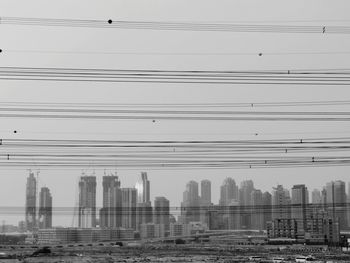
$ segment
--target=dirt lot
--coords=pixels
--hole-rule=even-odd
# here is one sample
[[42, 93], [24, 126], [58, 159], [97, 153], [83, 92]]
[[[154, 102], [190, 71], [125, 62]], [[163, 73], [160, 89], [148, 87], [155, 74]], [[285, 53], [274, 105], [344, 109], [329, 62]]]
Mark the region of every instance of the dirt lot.
[[[250, 262], [249, 257], [253, 255], [259, 255], [264, 259], [259, 262], [271, 262], [273, 257], [281, 256], [285, 258], [287, 262], [295, 262], [295, 257], [296, 253], [285, 251], [281, 252], [269, 250], [263, 247], [247, 249], [246, 250], [229, 247], [201, 245], [173, 245], [154, 244], [150, 245], [145, 245], [137, 247], [118, 247], [110, 246], [88, 247], [74, 247], [52, 248], [50, 254], [33, 257], [29, 256], [36, 250], [32, 248], [9, 249], [5, 252], [18, 257], [18, 259], [0, 259], [0, 263], [88, 263], [136, 262], [217, 262], [221, 263], [242, 262]], [[320, 262], [350, 262], [350, 255], [334, 251], [325, 253], [314, 253]]]

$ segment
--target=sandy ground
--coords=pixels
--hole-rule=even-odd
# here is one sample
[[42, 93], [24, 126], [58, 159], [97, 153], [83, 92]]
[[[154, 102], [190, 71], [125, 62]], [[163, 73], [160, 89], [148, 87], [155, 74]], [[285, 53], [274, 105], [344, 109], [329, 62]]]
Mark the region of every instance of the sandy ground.
[[[184, 245], [180, 246], [172, 245], [151, 245], [139, 247], [81, 247], [59, 248], [52, 248], [52, 255], [33, 257], [29, 256], [36, 250], [31, 248], [21, 249], [11, 249], [7, 251], [8, 254], [17, 255], [18, 259], [0, 259], [0, 263], [92, 263], [133, 262], [216, 262], [220, 263], [243, 262], [254, 262], [248, 260], [249, 256], [256, 255], [262, 256], [264, 260], [260, 262], [272, 262], [271, 258], [280, 256], [284, 257], [289, 262], [295, 262], [294, 258], [297, 254], [286, 251], [282, 253], [268, 251], [263, 248], [255, 249], [251, 249], [244, 251], [238, 251], [231, 248], [201, 246], [201, 245], [190, 246]], [[350, 262], [350, 254], [344, 254], [334, 251], [335, 252], [313, 254], [318, 258], [319, 262], [330, 262], [334, 263], [341, 262]]]

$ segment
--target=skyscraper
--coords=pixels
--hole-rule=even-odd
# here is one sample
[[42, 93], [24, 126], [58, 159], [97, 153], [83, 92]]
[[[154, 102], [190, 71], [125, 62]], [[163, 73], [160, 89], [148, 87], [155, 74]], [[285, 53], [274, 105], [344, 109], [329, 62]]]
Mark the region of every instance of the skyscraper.
[[238, 201], [239, 197], [239, 192], [238, 187], [235, 182], [234, 179], [228, 177], [224, 180], [222, 185], [220, 188], [220, 196], [219, 205], [221, 206], [225, 206], [229, 205], [232, 201]]
[[122, 207], [122, 227], [130, 229], [130, 228], [136, 230], [136, 216], [137, 196], [137, 192], [136, 188], [121, 188], [121, 192], [122, 198], [121, 197]]
[[194, 222], [195, 221], [199, 221], [200, 217], [199, 208], [199, 206], [198, 183], [194, 181], [189, 181], [186, 185], [186, 189], [183, 194], [183, 198], [181, 214], [183, 219], [184, 223]]
[[251, 207], [251, 194], [254, 190], [254, 185], [252, 180], [246, 180], [241, 182], [241, 186], [239, 190], [239, 202], [241, 210], [241, 228], [246, 229], [250, 229], [251, 227], [251, 221], [252, 211], [250, 205]]
[[79, 183], [79, 196], [78, 219], [78, 224], [80, 228], [87, 228], [96, 227], [96, 176], [81, 176]]
[[204, 224], [209, 225], [209, 212], [208, 212], [211, 207], [212, 204], [211, 199], [211, 181], [207, 180], [202, 180], [201, 183], [201, 194], [199, 203], [200, 209], [199, 213], [200, 215], [200, 221]]
[[117, 176], [112, 174], [108, 176], [103, 176], [103, 183], [102, 181], [103, 189], [103, 206], [100, 211], [100, 227], [105, 228], [111, 228], [120, 227], [122, 224], [122, 196], [120, 186], [120, 182]]
[[312, 204], [317, 205], [318, 205], [322, 204], [322, 200], [321, 191], [317, 189], [314, 189], [312, 192]]
[[346, 210], [346, 201], [345, 182], [341, 181], [333, 181], [326, 184], [326, 198], [327, 202], [328, 210], [332, 215], [335, 218], [339, 218], [339, 224], [340, 230], [345, 230], [348, 226]]
[[321, 200], [322, 206], [324, 210], [327, 210], [327, 192], [326, 187], [324, 187], [321, 192]]
[[350, 182], [348, 182], [347, 201], [347, 215], [348, 227], [350, 230]]
[[150, 201], [150, 182], [147, 177], [147, 173], [145, 172], [141, 172], [141, 174], [139, 178], [136, 183], [135, 187], [137, 190], [137, 203], [149, 203]]
[[28, 179], [27, 177], [26, 190], [26, 196], [25, 213], [25, 217], [26, 227], [28, 231], [33, 231], [33, 229], [37, 226], [36, 221], [36, 186], [37, 188], [36, 182], [37, 184], [36, 179], [33, 172], [30, 172]]
[[141, 174], [139, 178], [136, 183], [135, 187], [137, 190], [137, 203], [136, 222], [136, 226], [137, 230], [139, 230], [141, 224], [145, 224], [150, 223], [153, 221], [152, 207], [150, 199], [150, 182], [147, 177], [147, 173], [145, 172], [141, 172]]
[[[241, 210], [239, 202], [237, 200], [232, 200], [226, 207], [225, 205], [223, 212], [225, 213], [223, 214], [224, 224], [226, 229], [235, 230], [241, 229]], [[227, 221], [227, 222], [224, 221], [228, 220]]]
[[170, 209], [169, 200], [164, 197], [155, 197], [154, 206], [154, 223], [164, 225], [164, 227], [165, 231], [169, 231], [169, 227]]
[[211, 204], [211, 181], [207, 180], [202, 180], [201, 183], [201, 204], [205, 206], [207, 206]]
[[257, 230], [263, 230], [264, 228], [264, 215], [263, 196], [261, 190], [253, 190], [251, 193], [251, 207], [252, 211], [251, 216], [251, 228]]
[[292, 193], [291, 204], [292, 204], [291, 211], [291, 218], [297, 220], [297, 224], [298, 234], [302, 235], [305, 233], [307, 220], [309, 212], [308, 211], [308, 207], [307, 207], [309, 202], [308, 197], [308, 192], [307, 188], [304, 184], [300, 184], [298, 185], [294, 185], [292, 189]]
[[272, 195], [272, 220], [279, 219], [290, 219], [291, 217], [291, 209], [290, 205], [291, 203], [289, 191], [286, 189], [284, 189], [282, 185], [277, 185], [277, 187], [273, 188]]
[[272, 220], [272, 195], [268, 192], [264, 192], [262, 195], [263, 214], [263, 229], [266, 229], [267, 225], [267, 221], [268, 222]]
[[39, 228], [42, 229], [51, 228], [52, 226], [52, 197], [49, 188], [45, 187], [42, 187], [40, 192], [39, 205]]

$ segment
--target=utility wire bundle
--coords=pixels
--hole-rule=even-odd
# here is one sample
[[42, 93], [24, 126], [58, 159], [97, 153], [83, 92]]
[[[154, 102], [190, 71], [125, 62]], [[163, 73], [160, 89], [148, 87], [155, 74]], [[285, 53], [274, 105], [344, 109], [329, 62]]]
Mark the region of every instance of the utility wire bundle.
[[240, 71], [230, 70], [226, 71], [220, 70], [170, 70], [136, 69], [125, 70], [117, 69], [96, 69], [74, 68], [46, 68], [24, 67], [0, 67], [0, 79], [7, 80], [22, 80], [45, 81], [97, 82], [150, 83], [169, 83], [192, 84], [214, 84], [218, 85], [222, 84], [275, 85], [313, 85], [324, 86], [328, 85], [341, 86], [350, 85], [350, 70], [282, 70]]
[[0, 17], [0, 24], [11, 25], [40, 26], [63, 27], [74, 27], [97, 28], [133, 29], [146, 30], [165, 30], [188, 31], [200, 31], [223, 32], [249, 32], [272, 33], [301, 33], [308, 34], [312, 33], [325, 34], [350, 34], [350, 26], [327, 26], [323, 25], [319, 26], [311, 25], [290, 25], [262, 24], [256, 25], [252, 24], [228, 23], [209, 23], [187, 22], [146, 21], [113, 20], [109, 18], [105, 20], [101, 20], [65, 19], [43, 18], [10, 17]]
[[[139, 120], [196, 121], [323, 121], [350, 121], [350, 112], [345, 110], [329, 110], [329, 107], [336, 107], [349, 105], [349, 101], [339, 101], [329, 102], [325, 101], [323, 102], [297, 102], [293, 104], [292, 102], [280, 103], [253, 103], [249, 104], [245, 103], [229, 104], [231, 103], [193, 104], [107, 104], [57, 104], [13, 103], [9, 103], [0, 102], [0, 118], [27, 118], [50, 119], [78, 119], [82, 120], [86, 119], [101, 120]], [[279, 107], [328, 107], [322, 110], [275, 110]], [[270, 110], [259, 110], [266, 107], [271, 108]], [[251, 108], [243, 110], [238, 108], [247, 108]]]
[[317, 139], [248, 140], [187, 141], [135, 141], [91, 140], [47, 140], [25, 139], [0, 139], [0, 166], [5, 167], [53, 167], [82, 168], [87, 167], [141, 169], [170, 169], [229, 168], [264, 168], [291, 167], [349, 165], [350, 138], [319, 138]]

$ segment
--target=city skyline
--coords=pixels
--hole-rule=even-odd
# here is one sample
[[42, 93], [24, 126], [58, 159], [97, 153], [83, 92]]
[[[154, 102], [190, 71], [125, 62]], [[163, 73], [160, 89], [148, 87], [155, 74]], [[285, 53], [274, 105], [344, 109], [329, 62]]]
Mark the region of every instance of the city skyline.
[[[350, 45], [349, 37], [342, 34], [296, 34], [232, 32], [201, 32], [103, 28], [50, 27], [42, 26], [1, 24], [1, 67], [30, 67], [119, 69], [207, 71], [298, 70], [341, 69], [348, 68], [347, 52]], [[348, 111], [348, 104], [321, 105], [320, 102], [339, 102], [349, 98], [349, 88], [345, 86], [283, 85], [193, 84], [70, 82], [1, 80], [1, 101], [10, 105], [44, 108], [42, 103], [51, 108], [58, 104], [81, 106], [88, 104], [93, 110], [96, 106], [161, 104], [170, 107], [177, 105], [195, 106], [199, 110], [213, 110], [209, 105], [234, 104], [227, 110], [254, 111], [302, 111], [330, 112], [339, 111]], [[346, 137], [350, 130], [350, 122], [340, 121], [233, 121], [163, 120], [159, 119], [131, 120], [114, 120], [17, 118], [1, 118], [0, 136], [4, 140], [40, 139], [55, 140], [77, 140], [165, 141], [272, 140], [284, 139], [337, 138]], [[225, 1], [220, 4], [214, 1], [199, 1], [203, 8], [198, 12], [198, 2], [192, 3], [182, 0], [170, 2], [158, 1], [154, 4], [139, 3], [138, 8], [131, 2], [116, 1], [100, 4], [78, 0], [73, 3], [68, 1], [48, 3], [42, 0], [35, 0], [35, 4], [11, 0], [5, 0], [0, 3], [4, 17], [87, 19], [101, 21], [124, 19], [128, 21], [188, 21], [213, 23], [217, 21], [227, 24], [238, 22], [244, 24], [253, 22], [278, 24], [282, 21], [288, 25], [304, 24], [318, 26], [337, 25], [336, 20], [347, 20], [349, 3], [345, 1], [304, 1], [298, 0], [288, 3], [277, 1]], [[136, 169], [147, 171], [152, 184], [152, 192], [162, 196], [167, 196], [171, 203], [179, 206], [183, 197], [177, 193], [190, 180], [200, 181], [203, 177], [212, 181], [212, 202], [219, 200], [219, 188], [226, 176], [231, 176], [239, 183], [244, 180], [253, 180], [255, 187], [263, 191], [271, 191], [271, 187], [280, 184], [289, 189], [295, 184], [306, 184], [310, 192], [331, 180], [347, 180], [350, 171], [348, 166], [251, 169], [248, 166], [244, 169], [153, 170], [142, 167]], [[30, 158], [31, 164], [24, 167], [2, 167], [0, 172], [4, 181], [0, 187], [0, 206], [22, 207], [25, 202], [25, 196], [16, 193], [25, 191], [26, 168], [41, 169], [41, 185], [47, 185], [52, 193], [55, 206], [70, 207], [74, 204], [77, 178], [82, 170], [39, 166], [35, 158]], [[123, 169], [116, 160], [114, 167], [99, 167], [91, 160], [82, 168], [100, 175], [96, 182], [101, 185], [103, 169], [117, 170], [123, 187], [133, 187], [138, 175], [136, 171]], [[70, 225], [72, 220], [56, 215], [53, 223], [57, 225]], [[17, 215], [3, 215], [3, 219], [9, 222], [21, 220]], [[323, 152], [303, 153], [309, 158], [328, 155]], [[97, 192], [97, 203], [102, 204], [102, 192]], [[3, 152], [16, 153], [2, 145]], [[284, 158], [290, 155], [283, 152], [277, 156]], [[269, 102], [279, 105], [269, 107]], [[304, 102], [315, 102], [312, 106]], [[151, 201], [156, 196], [151, 193]], [[82, 13], [81, 5], [86, 6]]]
[[[229, 206], [235, 202], [237, 206], [250, 207], [256, 207], [258, 214], [260, 209], [266, 205], [266, 198], [271, 199], [270, 203], [272, 206], [271, 219], [291, 218], [302, 219], [299, 229], [305, 226], [305, 220], [307, 216], [307, 210], [306, 205], [311, 204], [334, 204], [345, 203], [348, 197], [346, 186], [350, 184], [339, 180], [328, 182], [321, 188], [315, 189], [311, 192], [309, 192], [307, 186], [303, 184], [296, 184], [290, 189], [285, 188], [281, 185], [273, 186], [271, 192], [267, 191], [263, 192], [255, 187], [253, 180], [243, 180], [238, 187], [233, 178], [228, 177], [224, 179], [220, 188], [220, 198], [217, 202], [213, 201], [210, 204], [203, 202], [202, 195], [207, 195], [207, 192], [212, 192], [211, 181], [206, 179], [201, 180], [200, 183], [192, 180], [187, 183], [185, 192], [183, 194], [183, 200], [181, 207], [194, 207], [219, 205], [224, 206]], [[96, 179], [99, 176], [93, 175], [88, 176], [84, 174], [80, 176], [79, 189], [79, 206], [75, 209], [87, 209], [91, 212], [84, 212], [85, 218], [83, 220], [78, 212], [78, 227], [95, 227], [98, 218], [100, 227], [111, 227], [134, 226], [136, 229], [138, 224], [137, 206], [146, 204], [151, 209], [146, 211], [145, 215], [151, 213], [156, 215], [155, 204], [160, 202], [159, 198], [164, 198], [170, 208], [169, 213], [176, 211], [180, 206], [169, 205], [169, 200], [165, 197], [155, 196], [153, 203], [149, 198], [151, 193], [150, 188], [150, 183], [146, 172], [140, 172], [139, 181], [135, 181], [135, 188], [125, 188], [121, 187], [121, 181], [118, 176], [113, 173], [106, 175], [105, 171], [101, 187], [97, 184]], [[35, 220], [38, 220], [36, 227], [40, 227], [52, 226], [52, 210], [48, 211], [49, 219], [43, 220], [49, 223], [42, 223], [42, 218], [46, 214], [40, 211], [45, 210], [43, 203], [48, 202], [54, 208], [52, 204], [52, 197], [49, 188], [45, 187], [41, 187], [39, 204], [39, 208], [31, 207], [39, 214], [34, 216]], [[249, 213], [241, 219], [239, 227], [248, 228], [255, 226], [260, 227], [264, 225], [270, 218], [265, 218], [266, 214], [262, 212], [257, 218], [252, 216], [254, 212], [249, 217]], [[115, 213], [119, 214], [118, 207], [125, 207], [126, 196], [130, 196], [127, 199], [134, 198], [134, 205], [127, 203], [127, 206], [135, 206], [134, 218], [126, 219], [120, 212], [120, 217], [115, 217]], [[227, 186], [229, 182], [237, 187], [231, 187], [229, 191], [236, 192], [236, 198], [232, 198], [230, 202], [226, 203], [221, 203], [222, 193], [226, 193], [227, 189], [222, 186]], [[340, 218], [340, 226], [343, 228], [348, 226], [350, 213], [345, 211], [333, 211]], [[27, 191], [35, 193], [33, 187], [37, 187], [36, 180], [33, 172], [30, 172], [27, 183]], [[187, 223], [204, 220], [201, 216], [192, 215], [182, 214], [177, 214], [179, 221], [184, 216], [189, 218], [185, 220]], [[326, 191], [327, 195], [323, 202], [320, 198], [313, 198], [314, 190], [319, 192]], [[101, 206], [96, 202], [96, 194], [100, 189], [103, 193], [103, 198]], [[155, 221], [151, 218], [147, 219], [142, 219], [141, 222], [146, 223]], [[141, 190], [141, 195], [138, 194], [137, 187], [141, 188], [145, 187], [146, 193]], [[134, 190], [135, 193], [134, 197], [124, 191]], [[141, 196], [139, 200], [142, 202], [137, 202], [137, 196]], [[33, 197], [29, 197], [29, 201], [33, 202]], [[104, 211], [110, 209], [109, 215]], [[85, 193], [88, 188], [91, 194]], [[43, 201], [45, 195], [48, 201]], [[245, 194], [246, 189], [250, 190]], [[285, 207], [291, 205], [291, 208]], [[297, 206], [299, 203], [301, 207]], [[267, 194], [271, 195], [266, 197]]]
[[107, 0], [94, 1], [0, 0], [0, 215], [1, 258], [26, 262], [61, 260], [69, 261], [200, 262], [350, 262], [350, 37], [349, 0], [247, 0], [153, 0], [141, 1]]

